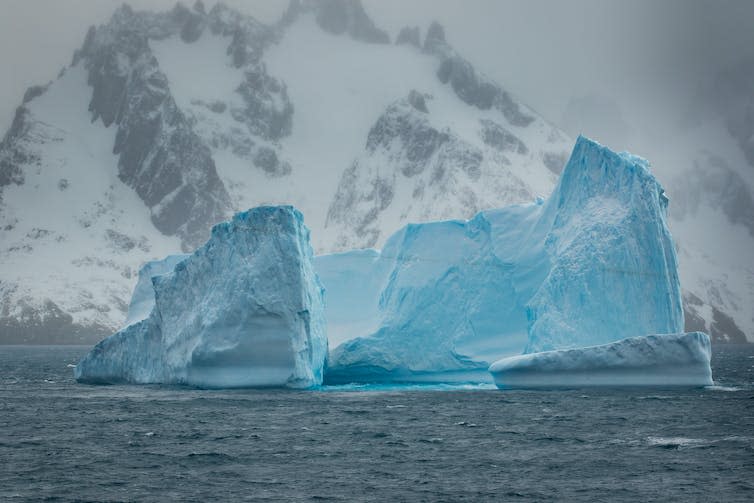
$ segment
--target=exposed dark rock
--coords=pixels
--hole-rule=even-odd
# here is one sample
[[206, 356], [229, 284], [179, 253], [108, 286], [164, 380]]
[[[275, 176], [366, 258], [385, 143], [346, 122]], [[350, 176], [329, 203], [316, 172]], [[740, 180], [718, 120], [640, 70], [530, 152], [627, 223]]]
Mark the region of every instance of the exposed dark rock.
[[[407, 177], [411, 177], [420, 173], [426, 168], [429, 160], [442, 144], [449, 140], [449, 135], [432, 128], [426, 120], [420, 120], [413, 114], [407, 112], [407, 102], [400, 102], [388, 108], [371, 129], [368, 135], [366, 147], [368, 152], [375, 152], [379, 147], [389, 150], [394, 142], [398, 142], [401, 150], [406, 155], [400, 159], [395, 159], [398, 163], [396, 167]], [[416, 108], [412, 106], [409, 110]]]
[[35, 239], [40, 239], [49, 236], [53, 232], [47, 229], [36, 228], [32, 228], [26, 235], [27, 238], [37, 240]]
[[300, 16], [306, 13], [312, 13], [315, 17], [317, 23], [324, 31], [337, 35], [347, 34], [353, 39], [368, 43], [376, 43], [385, 44], [390, 43], [390, 37], [384, 30], [378, 29], [364, 9], [360, 0], [291, 0], [286, 10], [278, 24], [278, 28], [286, 28], [296, 21]]
[[444, 59], [436, 73], [440, 81], [445, 84], [450, 83], [457, 95], [465, 102], [483, 110], [491, 109], [497, 93], [496, 87], [491, 82], [480, 82], [471, 64], [459, 57]]
[[[433, 193], [446, 194], [459, 200], [469, 212], [475, 212], [480, 209], [476, 194], [458, 182], [458, 173], [464, 173], [472, 181], [479, 181], [484, 155], [482, 151], [448, 131], [435, 129], [429, 121], [429, 115], [412, 104], [410, 97], [391, 104], [371, 128], [367, 138], [366, 155], [356, 161], [342, 176], [334, 199], [328, 211], [327, 225], [341, 225], [348, 230], [348, 236], [340, 236], [337, 246], [345, 246], [356, 238], [361, 246], [375, 246], [380, 235], [379, 217], [391, 203], [399, 184], [409, 183], [415, 198], [422, 199], [427, 186], [434, 186]], [[383, 159], [389, 159], [389, 166], [382, 172]]]
[[27, 89], [24, 94], [23, 101], [23, 105], [31, 101], [35, 98], [42, 95], [49, 87], [50, 83], [44, 85], [38, 85], [32, 86]]
[[548, 169], [553, 173], [559, 175], [562, 171], [568, 159], [568, 154], [563, 152], [558, 153], [552, 152], [545, 152], [543, 155], [543, 162]]
[[225, 102], [217, 100], [208, 103], [202, 100], [195, 99], [191, 101], [192, 105], [200, 106], [205, 108], [216, 114], [220, 114], [224, 113], [227, 109], [227, 105]]
[[13, 122], [0, 145], [0, 188], [12, 184], [23, 185], [25, 178], [20, 166], [28, 164], [38, 164], [40, 160], [38, 154], [28, 148], [26, 134], [31, 126], [30, 113], [26, 107], [20, 106], [16, 110]]
[[425, 52], [432, 54], [444, 54], [447, 47], [444, 28], [438, 22], [433, 22], [428, 29], [425, 39], [423, 48]]
[[84, 326], [75, 324], [71, 315], [63, 311], [52, 301], [46, 300], [40, 309], [22, 301], [15, 308], [21, 311], [19, 316], [9, 316], [7, 303], [3, 302], [2, 316], [0, 316], [0, 344], [91, 344], [97, 342], [111, 333], [113, 328], [95, 324]]
[[180, 3], [175, 7], [174, 12], [180, 10], [180, 16], [179, 23], [182, 25], [180, 31], [180, 36], [183, 41], [187, 43], [192, 43], [199, 39], [207, 25], [206, 16], [202, 11], [191, 11], [185, 8], [181, 8]]
[[741, 344], [748, 342], [745, 333], [740, 329], [732, 318], [714, 306], [710, 306], [713, 314], [713, 318], [709, 326], [699, 313], [698, 310], [704, 307], [704, 301], [694, 294], [686, 291], [683, 296], [684, 320], [684, 330], [687, 332], [699, 331], [709, 333], [712, 342], [716, 344], [726, 343]]
[[323, 30], [338, 35], [347, 33], [354, 39], [369, 43], [390, 43], [390, 38], [386, 32], [376, 27], [364, 9], [360, 0], [314, 0], [309, 2], [316, 12], [316, 21]]
[[519, 154], [524, 155], [528, 153], [528, 149], [524, 143], [516, 136], [501, 125], [493, 121], [483, 118], [480, 122], [482, 126], [481, 136], [484, 143], [502, 152], [515, 152]]
[[245, 79], [237, 90], [243, 99], [246, 105], [245, 109], [235, 108], [230, 111], [234, 119], [245, 124], [251, 133], [267, 140], [277, 140], [290, 134], [292, 129], [293, 107], [289, 99], [286, 86], [282, 82], [267, 74], [265, 66], [261, 63], [249, 68], [245, 73]]
[[109, 24], [91, 33], [79, 54], [85, 59], [93, 92], [90, 108], [94, 120], [100, 118], [107, 127], [114, 123], [118, 126], [113, 153], [119, 154], [119, 178], [132, 187], [152, 211], [152, 221], [159, 230], [168, 235], [180, 235], [187, 250], [204, 241], [211, 225], [223, 219], [230, 209], [230, 199], [217, 174], [209, 149], [193, 131], [190, 124], [173, 99], [165, 75], [161, 73], [149, 47], [144, 21], [125, 6], [118, 10]]
[[275, 177], [284, 176], [290, 174], [292, 168], [288, 162], [282, 161], [279, 158], [276, 151], [272, 148], [264, 146], [260, 146], [257, 150], [254, 160], [254, 164], [264, 170], [269, 175]]
[[500, 111], [510, 124], [521, 127], [526, 127], [534, 121], [534, 117], [522, 112], [519, 106], [506, 91], [498, 88], [499, 92], [496, 94], [494, 104], [495, 108]]
[[137, 244], [135, 240], [124, 234], [113, 229], [106, 229], [106, 238], [113, 249], [119, 252], [127, 252], [135, 248]]
[[713, 306], [713, 322], [710, 328], [710, 336], [714, 342], [741, 343], [746, 343], [747, 339], [743, 331], [739, 328], [731, 317]]
[[481, 164], [484, 157], [481, 151], [472, 147], [468, 144], [465, 148], [448, 148], [441, 151], [438, 161], [435, 166], [432, 178], [430, 178], [430, 184], [439, 183], [445, 178], [445, 173], [450, 170], [457, 169], [463, 170], [472, 180], [477, 181], [481, 175]]
[[507, 92], [503, 90], [491, 81], [479, 76], [470, 63], [459, 56], [452, 56], [444, 59], [437, 72], [438, 79], [445, 84], [449, 83], [459, 98], [468, 104], [483, 110], [487, 110], [493, 107], [500, 111], [510, 124], [523, 127], [527, 126], [535, 119], [523, 113]]
[[421, 48], [421, 38], [420, 31], [419, 27], [416, 26], [412, 27], [405, 27], [401, 29], [396, 39], [395, 44], [398, 45], [402, 45], [402, 44], [415, 46], [417, 48]]
[[208, 105], [208, 109], [217, 114], [221, 114], [224, 113], [227, 108], [227, 106], [224, 102], [220, 101], [214, 101]]
[[458, 97], [468, 104], [483, 110], [494, 108], [500, 112], [512, 126], [527, 127], [535, 118], [523, 112], [520, 107], [507, 92], [483, 75], [478, 74], [471, 63], [459, 55], [447, 44], [443, 27], [435, 22], [430, 25], [426, 35], [423, 48], [424, 52], [434, 55], [440, 60], [440, 65], [437, 71], [437, 77], [442, 83], [450, 85]]
[[421, 112], [428, 113], [428, 109], [426, 103], [426, 96], [423, 94], [415, 90], [411, 90], [408, 97], [408, 101], [410, 105]]

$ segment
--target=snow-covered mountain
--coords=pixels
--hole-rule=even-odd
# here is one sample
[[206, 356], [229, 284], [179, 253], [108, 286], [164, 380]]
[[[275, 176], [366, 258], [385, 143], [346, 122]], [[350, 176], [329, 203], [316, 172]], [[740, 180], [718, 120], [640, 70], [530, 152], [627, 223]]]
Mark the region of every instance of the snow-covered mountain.
[[691, 108], [690, 118], [679, 136], [669, 141], [662, 156], [655, 160], [671, 196], [670, 222], [677, 242], [684, 297], [687, 331], [700, 330], [709, 333], [715, 342], [743, 342], [754, 335], [754, 211], [754, 85], [754, 58], [748, 58], [721, 72], [711, 86], [703, 91], [696, 107]]
[[[123, 5], [106, 25], [91, 28], [70, 66], [48, 85], [29, 89], [0, 148], [0, 340], [4, 342], [95, 341], [121, 327], [139, 266], [148, 260], [195, 247], [207, 238], [210, 226], [234, 212], [263, 204], [293, 204], [304, 213], [317, 253], [357, 247], [381, 247], [388, 236], [408, 221], [470, 217], [479, 211], [549, 195], [574, 141], [481, 73], [447, 43], [442, 26], [408, 27], [393, 36], [375, 25], [358, 0], [293, 0], [279, 22], [269, 26], [219, 3], [207, 11], [200, 1], [190, 8], [180, 5], [165, 13], [137, 12]], [[714, 266], [692, 269], [704, 286], [687, 289], [687, 304], [707, 323], [714, 323], [717, 311], [732, 320], [723, 333], [754, 332], [752, 276], [739, 275], [715, 255]], [[726, 273], [745, 285], [720, 302], [709, 285], [725, 280]]]

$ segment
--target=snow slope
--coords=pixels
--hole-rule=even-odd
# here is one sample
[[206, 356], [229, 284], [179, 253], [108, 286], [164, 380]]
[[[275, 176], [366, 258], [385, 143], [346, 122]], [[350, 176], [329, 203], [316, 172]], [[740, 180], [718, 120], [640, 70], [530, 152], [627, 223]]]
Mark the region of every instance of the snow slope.
[[[2, 316], [0, 331], [6, 341], [54, 341], [68, 332], [74, 332], [73, 340], [84, 341], [122, 323], [127, 301], [140, 263], [163, 256], [181, 248], [177, 238], [162, 235], [152, 224], [149, 211], [133, 190], [118, 179], [117, 158], [112, 154], [114, 131], [92, 122], [87, 110], [90, 92], [82, 64], [68, 69], [39, 96], [20, 107], [14, 125], [22, 131], [14, 146], [32, 160], [23, 172], [23, 184], [13, 183], [3, 188], [0, 201], [0, 309]], [[31, 332], [31, 339], [21, 337]]]

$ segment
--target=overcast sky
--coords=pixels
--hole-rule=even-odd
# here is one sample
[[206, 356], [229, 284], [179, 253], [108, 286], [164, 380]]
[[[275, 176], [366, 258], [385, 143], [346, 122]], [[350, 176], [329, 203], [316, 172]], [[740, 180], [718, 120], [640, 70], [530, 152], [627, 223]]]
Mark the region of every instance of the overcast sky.
[[[570, 99], [594, 95], [610, 103], [630, 128], [648, 129], [674, 120], [705, 79], [709, 79], [721, 67], [754, 52], [754, 1], [651, 0], [588, 0], [566, 1], [544, 0], [365, 0], [364, 5], [377, 24], [394, 35], [402, 25], [418, 25], [424, 29], [434, 19], [445, 25], [448, 41], [483, 71], [553, 122], [561, 124]], [[0, 21], [0, 129], [6, 130], [27, 86], [52, 80], [62, 66], [69, 64], [74, 50], [81, 45], [88, 26], [105, 22], [121, 0], [3, 0]], [[265, 21], [275, 21], [287, 5], [287, 0], [226, 0], [230, 4]], [[174, 0], [130, 0], [132, 7], [159, 10], [171, 8]], [[642, 150], [640, 145], [610, 145], [614, 147]], [[204, 1], [209, 9], [215, 2]], [[612, 129], [625, 131], [620, 124]]]

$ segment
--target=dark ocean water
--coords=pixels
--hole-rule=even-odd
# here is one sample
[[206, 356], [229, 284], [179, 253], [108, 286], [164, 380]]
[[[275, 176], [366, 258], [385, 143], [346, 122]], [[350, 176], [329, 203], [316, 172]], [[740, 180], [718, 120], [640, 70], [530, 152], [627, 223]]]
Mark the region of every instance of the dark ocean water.
[[503, 392], [478, 386], [464, 389], [339, 387], [316, 391], [210, 391], [170, 387], [92, 386], [75, 384], [69, 364], [75, 363], [88, 349], [81, 347], [0, 347], [0, 501], [257, 501], [670, 501], [754, 501], [754, 346], [715, 349], [713, 369], [718, 386], [702, 389], [579, 390], [550, 392]]

